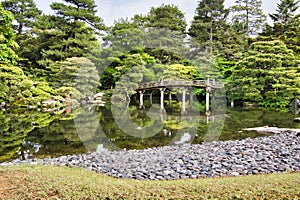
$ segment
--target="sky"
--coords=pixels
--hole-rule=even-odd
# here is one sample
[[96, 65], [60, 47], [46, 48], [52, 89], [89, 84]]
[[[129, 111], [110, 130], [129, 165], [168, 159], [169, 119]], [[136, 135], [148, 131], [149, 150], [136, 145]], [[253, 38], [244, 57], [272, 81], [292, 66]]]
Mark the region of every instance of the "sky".
[[[109, 26], [113, 25], [114, 20], [116, 20], [120, 18], [124, 18], [128, 17], [129, 19], [136, 14], [146, 14], [149, 12], [151, 7], [157, 7], [163, 4], [170, 4], [177, 5], [180, 10], [184, 13], [187, 23], [190, 24], [193, 19], [198, 0], [94, 0], [97, 6], [98, 14], [104, 21], [105, 25]], [[262, 0], [262, 6], [265, 13], [274, 13], [276, 9], [277, 5], [281, 0]], [[60, 2], [63, 0], [53, 0], [49, 1], [41, 0], [34, 0], [37, 5], [39, 9], [43, 10], [43, 12], [47, 14], [52, 13], [49, 5], [53, 2]], [[225, 6], [228, 7], [234, 5], [235, 0], [225, 0]], [[271, 23], [270, 19], [268, 19], [268, 22]]]

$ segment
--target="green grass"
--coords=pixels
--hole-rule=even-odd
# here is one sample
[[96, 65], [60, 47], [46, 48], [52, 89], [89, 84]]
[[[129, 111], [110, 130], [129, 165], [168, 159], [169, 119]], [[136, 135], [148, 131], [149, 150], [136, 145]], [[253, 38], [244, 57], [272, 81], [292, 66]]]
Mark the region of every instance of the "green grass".
[[123, 179], [117, 179], [104, 175], [78, 168], [56, 167], [47, 167], [46, 166], [26, 166], [0, 167], [0, 199], [248, 199], [300, 199], [300, 173], [290, 173], [236, 177], [218, 178], [196, 179], [177, 180], [171, 181], [143, 181]]

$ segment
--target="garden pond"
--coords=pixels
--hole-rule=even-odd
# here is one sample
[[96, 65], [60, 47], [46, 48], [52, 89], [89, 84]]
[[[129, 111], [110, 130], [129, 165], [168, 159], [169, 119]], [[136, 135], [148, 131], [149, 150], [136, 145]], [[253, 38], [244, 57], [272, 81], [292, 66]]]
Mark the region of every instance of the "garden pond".
[[180, 105], [175, 104], [161, 111], [159, 107], [152, 106], [150, 107], [142, 107], [135, 105], [119, 107], [112, 104], [107, 104], [103, 106], [68, 107], [54, 112], [43, 112], [39, 110], [27, 110], [23, 109], [13, 110], [0, 110], [0, 162], [19, 159], [55, 157], [65, 155], [86, 153], [90, 151], [108, 151], [124, 149], [142, 149], [167, 145], [176, 145], [186, 143], [190, 143], [195, 144], [205, 142], [231, 140], [237, 140], [249, 137], [255, 137], [264, 136], [264, 134], [250, 131], [245, 131], [242, 129], [263, 126], [273, 126], [285, 128], [300, 128], [300, 124], [295, 123], [293, 119], [299, 115], [287, 109], [274, 111], [270, 110], [255, 108], [227, 108], [223, 114], [217, 113], [215, 114], [202, 112], [197, 109], [189, 109], [185, 112], [180, 111]]

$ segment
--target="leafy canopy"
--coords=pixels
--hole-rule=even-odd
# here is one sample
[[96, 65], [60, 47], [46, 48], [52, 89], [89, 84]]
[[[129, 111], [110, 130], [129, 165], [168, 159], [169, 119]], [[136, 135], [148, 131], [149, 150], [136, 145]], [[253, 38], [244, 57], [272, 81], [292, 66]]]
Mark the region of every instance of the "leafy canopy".
[[13, 14], [8, 11], [4, 10], [2, 6], [0, 4], [0, 63], [15, 63], [17, 58], [17, 56], [14, 50], [18, 47], [18, 45], [14, 40], [15, 36], [12, 27], [11, 29], [11, 25], [14, 19]]

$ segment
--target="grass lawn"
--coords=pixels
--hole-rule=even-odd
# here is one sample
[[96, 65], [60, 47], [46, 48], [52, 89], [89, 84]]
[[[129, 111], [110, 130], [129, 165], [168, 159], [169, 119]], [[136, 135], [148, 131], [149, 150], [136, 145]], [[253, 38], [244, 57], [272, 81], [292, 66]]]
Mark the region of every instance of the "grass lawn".
[[143, 181], [123, 179], [117, 179], [104, 175], [78, 168], [35, 166], [30, 166], [0, 167], [0, 199], [83, 199], [198, 199], [280, 199], [300, 199], [300, 173], [290, 173], [236, 177], [197, 179], [191, 179], [168, 181]]

